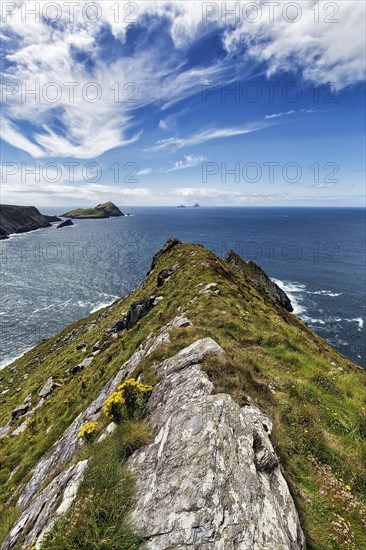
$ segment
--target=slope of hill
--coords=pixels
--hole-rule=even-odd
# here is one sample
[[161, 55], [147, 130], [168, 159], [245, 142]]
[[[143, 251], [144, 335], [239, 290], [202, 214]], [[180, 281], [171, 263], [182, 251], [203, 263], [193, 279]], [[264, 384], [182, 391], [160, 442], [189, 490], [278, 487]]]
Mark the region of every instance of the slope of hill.
[[[261, 550], [306, 548], [324, 550], [365, 548], [366, 372], [339, 354], [242, 271], [242, 267], [223, 260], [199, 245], [183, 244], [173, 238], [155, 255], [151, 270], [138, 290], [45, 340], [1, 372], [0, 445], [0, 505], [2, 549], [40, 548], [44, 550], [165, 548], [190, 547]], [[145, 410], [142, 395], [150, 396]]]

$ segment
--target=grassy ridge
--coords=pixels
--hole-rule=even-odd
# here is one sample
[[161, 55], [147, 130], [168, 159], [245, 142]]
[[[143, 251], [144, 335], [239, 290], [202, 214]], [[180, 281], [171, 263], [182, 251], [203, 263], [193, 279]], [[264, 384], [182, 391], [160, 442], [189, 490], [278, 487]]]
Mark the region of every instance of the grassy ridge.
[[[68, 327], [58, 335], [40, 344], [23, 357], [2, 371], [3, 387], [10, 390], [4, 395], [0, 413], [0, 427], [8, 421], [11, 410], [32, 392], [32, 404], [37, 403], [37, 393], [50, 375], [61, 384], [34, 416], [24, 433], [16, 437], [7, 437], [0, 441], [0, 471], [1, 517], [15, 518], [15, 495], [19, 486], [27, 480], [31, 469], [42, 455], [151, 332], [157, 333], [161, 326], [177, 315], [179, 307], [187, 307], [187, 314], [194, 327], [172, 330], [170, 343], [161, 346], [139, 366], [135, 374], [145, 371], [150, 377], [155, 363], [203, 337], [211, 336], [225, 349], [225, 359], [210, 359], [205, 366], [217, 392], [228, 392], [240, 404], [245, 404], [248, 394], [274, 422], [273, 442], [279, 455], [299, 512], [309, 548], [319, 550], [354, 549], [366, 548], [365, 519], [366, 482], [364, 474], [366, 463], [366, 377], [364, 371], [339, 354], [297, 318], [260, 293], [248, 279], [218, 257], [198, 245], [178, 245], [159, 258], [157, 266], [136, 292], [103, 311]], [[70, 378], [63, 378], [64, 371], [79, 362], [86, 354], [77, 348], [85, 341], [88, 354], [96, 341], [103, 341], [104, 333], [137, 298], [145, 298], [152, 293], [165, 297], [137, 325], [114, 340], [81, 372]], [[157, 274], [164, 268], [170, 268], [178, 263], [179, 267], [163, 286], [157, 288]], [[198, 294], [207, 283], [216, 283], [220, 293]]]

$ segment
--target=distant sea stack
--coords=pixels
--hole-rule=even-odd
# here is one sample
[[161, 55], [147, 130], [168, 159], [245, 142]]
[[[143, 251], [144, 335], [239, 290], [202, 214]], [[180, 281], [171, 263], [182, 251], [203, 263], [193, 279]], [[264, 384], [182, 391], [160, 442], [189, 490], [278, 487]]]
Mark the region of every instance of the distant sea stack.
[[46, 216], [41, 214], [38, 209], [32, 206], [0, 205], [0, 239], [7, 239], [10, 234], [27, 232], [46, 227], [50, 227], [52, 222], [61, 220], [55, 216]]
[[186, 206], [182, 204], [177, 207], [178, 208], [183, 209], [181, 208], [186, 208]]
[[197, 203], [196, 202], [193, 206], [193, 208], [198, 208], [201, 206]]
[[81, 208], [69, 211], [61, 216], [76, 219], [95, 219], [115, 217], [125, 216], [118, 207], [111, 202], [100, 204], [93, 208]]

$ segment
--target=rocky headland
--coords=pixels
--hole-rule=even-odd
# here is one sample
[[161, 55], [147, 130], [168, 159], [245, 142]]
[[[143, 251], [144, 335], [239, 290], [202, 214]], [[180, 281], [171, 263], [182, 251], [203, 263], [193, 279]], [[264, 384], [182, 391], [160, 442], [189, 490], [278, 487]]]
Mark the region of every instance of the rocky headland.
[[290, 300], [270, 284], [262, 270], [231, 252], [225, 261], [199, 245], [184, 244], [171, 238], [155, 255], [149, 272], [138, 290], [43, 341], [0, 373], [0, 445], [0, 542], [2, 550], [141, 549], [161, 550], [201, 548], [205, 550], [356, 550], [366, 547], [365, 481], [364, 477], [366, 449], [365, 418], [366, 372], [342, 356], [290, 312]]

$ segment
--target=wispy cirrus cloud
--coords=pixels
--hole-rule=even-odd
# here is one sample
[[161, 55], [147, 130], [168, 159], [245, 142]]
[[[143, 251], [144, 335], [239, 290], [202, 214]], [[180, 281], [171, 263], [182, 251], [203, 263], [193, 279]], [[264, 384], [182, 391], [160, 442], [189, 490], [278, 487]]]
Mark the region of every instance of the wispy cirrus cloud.
[[149, 151], [159, 151], [167, 149], [174, 150], [180, 149], [184, 147], [198, 145], [213, 140], [243, 135], [264, 129], [269, 126], [269, 123], [264, 121], [260, 121], [256, 123], [249, 123], [245, 125], [237, 127], [231, 127], [201, 130], [195, 133], [185, 137], [172, 137], [157, 141], [155, 145], [145, 150]]
[[297, 114], [312, 114], [316, 112], [317, 111], [313, 108], [309, 108], [311, 109], [287, 110], [289, 111], [275, 113], [268, 115], [264, 116], [265, 120], [270, 120], [280, 118]]

